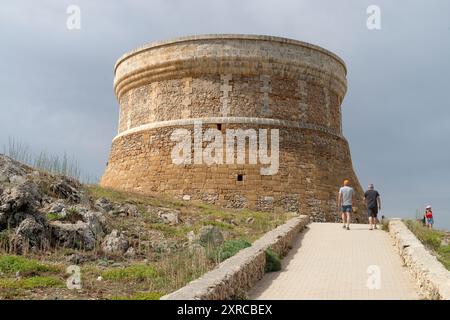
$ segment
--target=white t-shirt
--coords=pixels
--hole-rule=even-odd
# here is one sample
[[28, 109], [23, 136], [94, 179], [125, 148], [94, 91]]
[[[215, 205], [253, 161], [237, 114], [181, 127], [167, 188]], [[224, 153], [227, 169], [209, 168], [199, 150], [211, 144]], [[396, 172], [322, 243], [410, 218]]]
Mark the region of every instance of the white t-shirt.
[[354, 191], [353, 188], [346, 186], [340, 188], [339, 193], [341, 194], [342, 204], [344, 206], [352, 205], [352, 199]]

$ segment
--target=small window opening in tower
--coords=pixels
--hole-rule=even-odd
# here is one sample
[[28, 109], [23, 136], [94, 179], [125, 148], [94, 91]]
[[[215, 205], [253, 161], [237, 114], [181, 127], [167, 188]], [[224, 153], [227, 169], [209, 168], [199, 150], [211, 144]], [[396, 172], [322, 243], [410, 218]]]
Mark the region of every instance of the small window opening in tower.
[[237, 181], [243, 181], [243, 174], [238, 174], [237, 177]]

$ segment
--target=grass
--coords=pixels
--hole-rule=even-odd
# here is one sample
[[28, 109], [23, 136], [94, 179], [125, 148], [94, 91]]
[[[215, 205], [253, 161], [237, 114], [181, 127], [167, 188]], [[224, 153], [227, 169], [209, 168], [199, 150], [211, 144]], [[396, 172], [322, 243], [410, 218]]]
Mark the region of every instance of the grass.
[[163, 296], [164, 295], [158, 292], [139, 292], [129, 296], [115, 296], [109, 299], [112, 300], [159, 300], [161, 296]]
[[19, 279], [0, 278], [0, 288], [5, 289], [30, 289], [39, 288], [60, 287], [64, 287], [64, 282], [60, 279], [54, 276], [36, 276], [32, 277]]
[[442, 236], [442, 232], [433, 229], [429, 229], [425, 227], [419, 222], [410, 220], [406, 220], [405, 222], [407, 226], [417, 237], [421, 242], [429, 248], [433, 250], [438, 250], [441, 245]]
[[121, 268], [116, 268], [107, 270], [102, 273], [102, 277], [106, 280], [119, 281], [127, 281], [131, 280], [138, 281], [147, 281], [155, 278], [157, 275], [156, 271], [154, 267], [141, 264], [132, 265], [127, 267]]
[[158, 195], [158, 197], [151, 196], [137, 193], [133, 192], [129, 192], [121, 191], [109, 188], [104, 188], [97, 185], [86, 185], [85, 188], [89, 195], [95, 199], [105, 198], [113, 202], [135, 204], [142, 208], [143, 206], [147, 205], [156, 206], [177, 207], [181, 207], [185, 205], [185, 203], [172, 199]]
[[449, 237], [448, 233], [439, 230], [429, 229], [427, 227], [423, 226], [421, 222], [409, 220], [406, 220], [405, 223], [407, 226], [426, 247], [436, 254], [439, 261], [450, 271], [450, 245], [442, 245], [442, 240], [445, 236]]
[[54, 266], [40, 263], [40, 262], [20, 256], [10, 255], [2, 255], [0, 258], [0, 272], [7, 274], [11, 274], [19, 272], [22, 275], [29, 275], [38, 274], [42, 272], [59, 272], [61, 268]]
[[216, 248], [211, 250], [208, 254], [208, 258], [213, 261], [219, 263], [233, 256], [241, 250], [243, 249], [251, 246], [251, 244], [247, 241], [240, 239], [236, 240], [229, 240], [225, 241], [222, 245]]
[[441, 246], [437, 251], [439, 258], [440, 262], [449, 270], [450, 270], [450, 245], [445, 245], [447, 246]]
[[17, 139], [9, 137], [7, 146], [3, 146], [4, 154], [15, 160], [33, 167], [39, 170], [54, 174], [61, 175], [73, 178], [78, 181], [82, 181], [88, 183], [96, 182], [99, 179], [88, 174], [83, 174], [78, 161], [76, 160], [75, 156], [68, 156], [66, 152], [61, 156], [43, 151], [36, 153], [34, 153], [28, 145]]
[[52, 212], [48, 213], [47, 214], [46, 216], [48, 221], [56, 221], [61, 219], [61, 218], [58, 214], [54, 213], [50, 213]]

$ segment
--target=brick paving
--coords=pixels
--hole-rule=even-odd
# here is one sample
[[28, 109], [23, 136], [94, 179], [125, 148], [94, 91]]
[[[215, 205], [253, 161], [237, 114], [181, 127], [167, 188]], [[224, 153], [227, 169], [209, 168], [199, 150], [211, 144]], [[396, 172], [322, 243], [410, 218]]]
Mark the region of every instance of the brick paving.
[[[311, 223], [308, 227], [297, 239], [288, 255], [284, 257], [281, 271], [266, 274], [249, 293], [249, 299], [390, 299], [421, 299], [412, 278], [403, 264], [388, 233], [381, 230], [370, 231], [368, 225], [350, 225], [351, 230], [344, 230], [340, 224], [332, 223]], [[376, 288], [376, 280], [371, 282], [372, 290], [367, 284], [369, 277], [373, 280], [378, 270], [380, 287]]]

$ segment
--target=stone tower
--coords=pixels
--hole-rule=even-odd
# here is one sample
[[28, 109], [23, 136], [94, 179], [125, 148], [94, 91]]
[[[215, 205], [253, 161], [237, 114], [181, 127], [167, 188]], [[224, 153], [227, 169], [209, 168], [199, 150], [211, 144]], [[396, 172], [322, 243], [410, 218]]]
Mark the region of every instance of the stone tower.
[[[349, 179], [356, 192], [356, 205], [359, 209], [353, 218], [361, 223], [365, 218], [362, 201], [362, 190], [353, 169], [348, 143], [342, 135], [341, 104], [346, 92], [346, 66], [340, 58], [323, 48], [295, 40], [268, 36], [246, 35], [201, 35], [154, 43], [137, 49], [121, 57], [115, 65], [114, 89], [120, 106], [118, 134], [114, 137], [107, 167], [101, 182], [102, 186], [151, 194], [162, 193], [186, 199], [198, 200], [232, 208], [247, 208], [264, 211], [295, 211], [310, 215], [316, 221], [337, 221], [337, 191], [345, 178]], [[227, 149], [228, 141], [236, 141], [236, 148]], [[215, 157], [213, 162], [207, 161], [206, 152]], [[223, 146], [222, 150], [210, 148], [214, 141], [214, 146]], [[243, 148], [239, 149], [240, 136]], [[272, 163], [267, 162], [270, 154]]]

